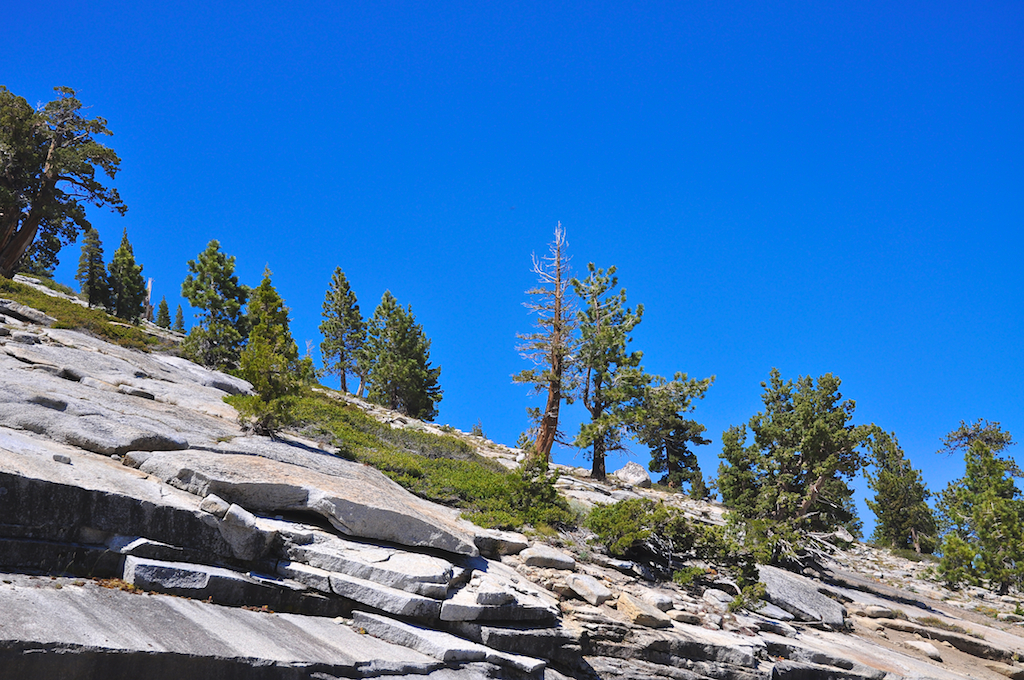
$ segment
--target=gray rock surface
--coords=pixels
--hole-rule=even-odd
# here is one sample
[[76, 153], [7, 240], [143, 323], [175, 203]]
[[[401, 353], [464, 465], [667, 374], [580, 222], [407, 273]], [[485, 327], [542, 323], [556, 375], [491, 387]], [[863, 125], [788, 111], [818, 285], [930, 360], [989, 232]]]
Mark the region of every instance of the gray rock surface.
[[521, 552], [520, 555], [528, 566], [532, 566], [550, 568], [564, 570], [574, 570], [576, 565], [575, 559], [563, 552], [549, 546], [542, 544], [537, 544]]
[[649, 474], [643, 466], [633, 461], [629, 461], [621, 468], [613, 473], [615, 477], [624, 483], [632, 486], [644, 488], [649, 488], [652, 482]]
[[452, 513], [441, 507], [417, 498], [373, 468], [357, 463], [320, 454], [317, 462], [319, 470], [257, 456], [206, 451], [156, 452], [144, 461], [138, 469], [203, 498], [211, 493], [254, 512], [306, 511], [321, 515], [344, 534], [387, 541], [414, 547], [427, 547], [459, 554], [474, 554], [478, 552], [471, 537], [461, 529]]
[[614, 598], [612, 591], [607, 586], [591, 576], [583, 574], [572, 574], [566, 578], [566, 583], [571, 590], [584, 600], [593, 605], [599, 605]]
[[819, 592], [817, 583], [807, 578], [772, 566], [761, 566], [759, 570], [760, 578], [766, 587], [766, 594], [770, 602], [789, 612], [801, 621], [816, 621], [837, 629], [845, 627], [845, 607], [836, 601]]

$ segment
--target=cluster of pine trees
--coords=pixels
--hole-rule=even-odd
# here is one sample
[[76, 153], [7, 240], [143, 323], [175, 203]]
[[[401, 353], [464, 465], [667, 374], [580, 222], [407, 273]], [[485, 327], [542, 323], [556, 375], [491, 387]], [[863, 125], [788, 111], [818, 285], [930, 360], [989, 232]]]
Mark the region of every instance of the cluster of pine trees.
[[76, 278], [80, 285], [82, 293], [90, 307], [102, 307], [115, 316], [133, 322], [148, 317], [150, 311], [146, 309], [146, 285], [142, 273], [143, 266], [136, 264], [133, 251], [125, 230], [120, 244], [108, 266], [104, 264], [102, 247], [97, 230], [91, 227], [86, 230]]

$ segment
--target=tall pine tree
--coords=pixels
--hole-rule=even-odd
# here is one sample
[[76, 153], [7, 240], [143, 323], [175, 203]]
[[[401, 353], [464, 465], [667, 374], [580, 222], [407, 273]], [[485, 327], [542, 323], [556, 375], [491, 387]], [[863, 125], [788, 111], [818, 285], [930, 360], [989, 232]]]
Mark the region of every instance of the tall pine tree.
[[643, 306], [639, 304], [635, 311], [626, 307], [626, 291], [613, 292], [618, 282], [614, 266], [605, 271], [590, 263], [588, 267], [588, 277], [582, 281], [574, 279], [573, 285], [584, 306], [577, 315], [581, 334], [577, 360], [581, 374], [580, 397], [590, 415], [590, 421], [582, 424], [574, 443], [581, 448], [589, 447], [592, 460], [592, 478], [602, 481], [606, 477], [605, 458], [607, 453], [623, 448], [620, 435], [632, 420], [630, 409], [635, 407], [643, 384], [635, 372], [642, 357], [641, 352], [627, 352], [631, 332], [642, 320]]
[[174, 323], [171, 327], [173, 331], [184, 334], [185, 332], [184, 320], [183, 311], [181, 305], [179, 304], [176, 311]]
[[76, 278], [80, 285], [81, 292], [90, 307], [102, 306], [107, 308], [110, 298], [110, 290], [103, 258], [103, 251], [98, 232], [95, 228], [89, 227], [85, 232]]
[[253, 290], [249, 305], [249, 316], [251, 327], [246, 346], [241, 352], [239, 374], [253, 385], [256, 394], [240, 400], [239, 411], [243, 421], [259, 434], [272, 434], [289, 422], [289, 405], [286, 398], [297, 393], [300, 385], [300, 370], [297, 347], [290, 333], [288, 310], [272, 283], [270, 271], [268, 267], [259, 286]]
[[[357, 362], [357, 355], [365, 340], [366, 335], [365, 326], [355, 295], [352, 291], [343, 271], [338, 266], [335, 270], [323, 304], [323, 321], [318, 328], [325, 339], [320, 344], [325, 372], [339, 376], [341, 390], [347, 392], [347, 373], [358, 373]], [[361, 375], [357, 393], [361, 395], [364, 383]]]
[[359, 354], [359, 370], [367, 376], [367, 398], [371, 401], [423, 420], [432, 420], [437, 415], [436, 404], [443, 397], [438, 381], [441, 369], [430, 365], [430, 343], [420, 325], [416, 324], [411, 307], [403, 309], [387, 290], [367, 325], [366, 340]]
[[874, 470], [873, 474], [865, 469], [868, 486], [875, 491], [874, 499], [866, 499], [867, 504], [877, 518], [874, 534], [874, 541], [891, 547], [904, 549], [912, 547], [916, 552], [931, 553], [936, 546], [937, 532], [935, 517], [927, 502], [931, 494], [926, 488], [920, 472], [912, 467], [900, 446], [894, 434], [887, 434], [879, 430], [875, 434], [870, 445]]
[[134, 322], [138, 321], [143, 314], [146, 295], [146, 285], [141, 273], [143, 267], [135, 263], [133, 251], [125, 229], [120, 245], [116, 251], [108, 268], [108, 277], [111, 292], [110, 307], [114, 316]]
[[234, 274], [235, 257], [224, 255], [217, 240], [211, 240], [206, 248], [195, 261], [189, 260], [187, 264], [189, 273], [182, 285], [182, 294], [193, 308], [202, 310], [202, 314], [197, 314], [200, 323], [192, 328], [183, 346], [186, 354], [193, 360], [205, 366], [217, 368], [230, 368], [236, 366], [243, 341], [248, 334], [248, 328], [243, 311], [250, 292], [246, 286], [239, 284], [238, 277]]
[[156, 321], [157, 326], [167, 329], [171, 327], [171, 322], [168, 305], [165, 297], [162, 298], [158, 306]]
[[559, 435], [558, 426], [562, 401], [571, 402], [572, 355], [575, 344], [576, 310], [572, 302], [571, 272], [566, 251], [565, 232], [559, 222], [547, 257], [537, 258], [534, 254], [532, 272], [538, 276], [538, 286], [526, 292], [533, 299], [525, 305], [538, 316], [535, 324], [539, 331], [518, 336], [523, 342], [518, 348], [522, 355], [533, 362], [537, 368], [525, 370], [513, 376], [513, 382], [531, 385], [536, 393], [547, 393], [544, 411], [536, 413], [536, 435], [533, 445], [534, 454], [548, 461], [552, 447]]

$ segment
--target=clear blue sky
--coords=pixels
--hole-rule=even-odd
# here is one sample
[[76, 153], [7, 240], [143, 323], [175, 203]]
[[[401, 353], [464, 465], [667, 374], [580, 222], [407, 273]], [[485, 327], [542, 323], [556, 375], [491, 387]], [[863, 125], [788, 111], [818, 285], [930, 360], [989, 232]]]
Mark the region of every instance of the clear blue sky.
[[[634, 341], [648, 371], [718, 377], [696, 413], [715, 441], [699, 453], [705, 474], [715, 474], [722, 429], [746, 421], [760, 406], [761, 383], [774, 365], [787, 377], [834, 372], [857, 405], [857, 419], [892, 430], [935, 492], [963, 471], [963, 462], [935, 456], [940, 437], [964, 419], [988, 418], [1024, 439], [1022, 254], [1024, 211], [1024, 6], [1018, 2], [776, 3], [694, 2], [646, 3], [135, 3], [5, 3], [0, 82], [32, 103], [50, 100], [53, 85], [71, 85], [116, 134], [109, 142], [124, 159], [116, 184], [130, 209], [125, 218], [92, 210], [109, 258], [126, 227], [138, 260], [174, 309], [188, 261], [214, 237], [236, 258], [242, 281], [255, 286], [266, 264], [292, 312], [296, 341], [319, 343], [320, 304], [334, 267], [343, 267], [368, 316], [386, 288], [412, 309], [431, 339], [444, 393], [438, 421], [467, 430], [479, 419], [490, 438], [511, 444], [526, 424], [527, 392], [509, 377], [528, 365], [515, 352], [515, 334], [531, 329], [523, 292], [532, 285], [530, 254], [544, 251], [558, 220], [567, 228], [574, 267], [616, 265], [631, 302], [647, 307]], [[71, 284], [79, 250], [77, 244], [63, 251], [58, 278]], [[588, 465], [574, 450], [563, 450], [556, 460]], [[570, 430], [583, 415], [571, 410]]]

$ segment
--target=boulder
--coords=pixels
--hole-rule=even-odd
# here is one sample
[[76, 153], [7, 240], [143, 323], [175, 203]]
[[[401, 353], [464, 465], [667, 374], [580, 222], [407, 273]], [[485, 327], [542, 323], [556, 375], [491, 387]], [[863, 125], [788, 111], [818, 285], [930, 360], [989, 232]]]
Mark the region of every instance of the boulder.
[[663, 611], [626, 593], [621, 593], [617, 601], [617, 610], [627, 618], [632, 624], [654, 628], [672, 627], [672, 621]]
[[819, 592], [817, 583], [807, 578], [778, 568], [764, 565], [758, 568], [760, 579], [765, 585], [767, 598], [774, 604], [792, 614], [799, 620], [817, 622], [836, 629], [845, 627], [845, 607], [836, 601]]
[[538, 544], [519, 553], [526, 565], [572, 571], [576, 565], [575, 559], [565, 553], [544, 544]]
[[474, 541], [481, 554], [491, 558], [499, 558], [503, 555], [518, 554], [529, 546], [529, 541], [526, 536], [518, 532], [502, 531], [491, 529], [482, 529], [474, 527], [475, 532]]
[[471, 537], [460, 528], [453, 514], [447, 509], [416, 497], [373, 468], [354, 462], [332, 458], [330, 464], [333, 474], [257, 456], [203, 451], [189, 451], [177, 453], [153, 453], [138, 468], [163, 480], [171, 485], [202, 497], [211, 493], [254, 512], [306, 511], [321, 515], [343, 534], [475, 556], [478, 552]]
[[0, 313], [27, 323], [50, 327], [58, 321], [44, 313], [9, 299], [0, 299]]
[[601, 582], [592, 576], [581, 574], [571, 574], [566, 579], [566, 583], [570, 589], [582, 599], [593, 605], [599, 605], [613, 598], [613, 593]]
[[620, 469], [613, 473], [615, 477], [624, 483], [633, 486], [643, 488], [647, 488], [651, 487], [651, 478], [647, 471], [640, 465], [633, 461], [629, 461]]
[[942, 662], [942, 657], [938, 649], [931, 643], [921, 640], [908, 640], [903, 643], [908, 648], [913, 649], [923, 654], [932, 660]]
[[332, 591], [338, 595], [387, 613], [419, 619], [437, 620], [441, 611], [441, 603], [436, 600], [343, 574], [331, 573], [329, 578]]

